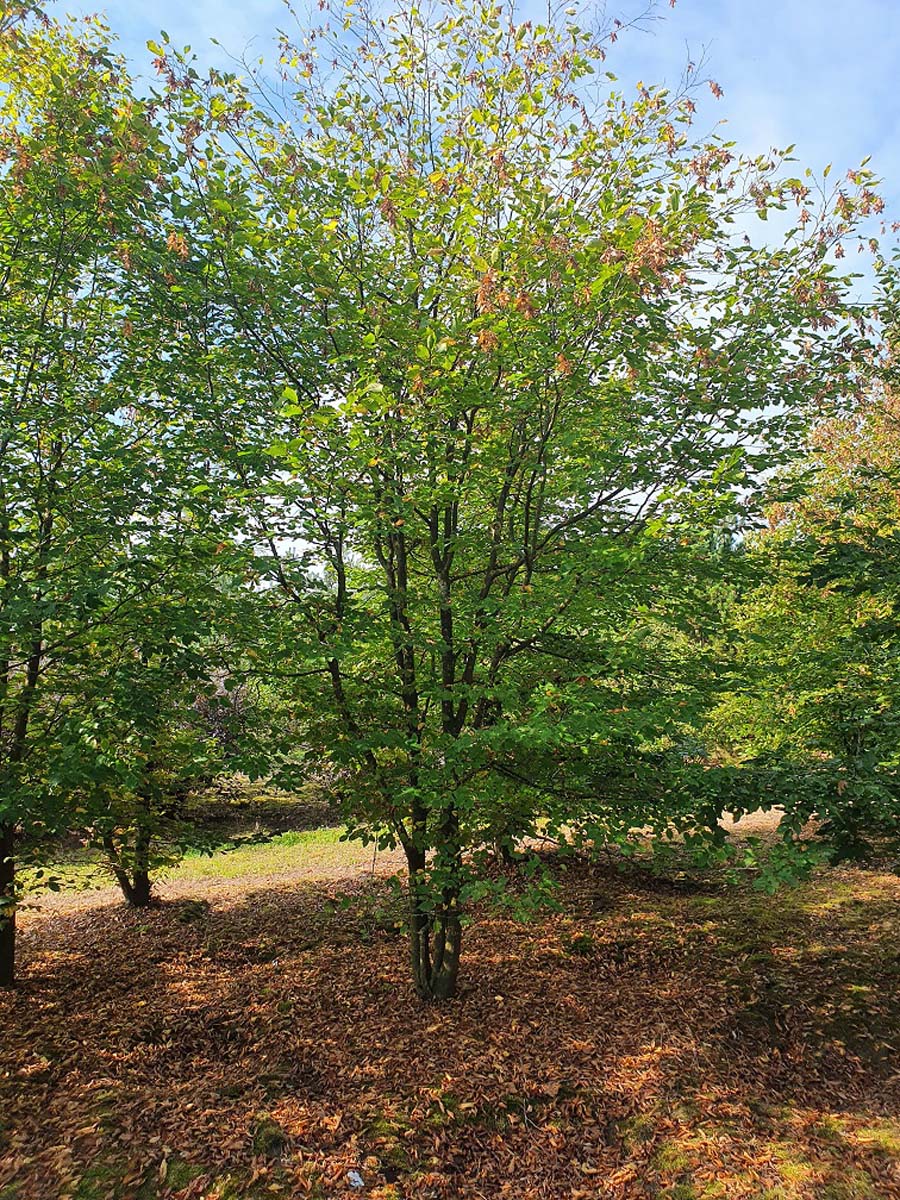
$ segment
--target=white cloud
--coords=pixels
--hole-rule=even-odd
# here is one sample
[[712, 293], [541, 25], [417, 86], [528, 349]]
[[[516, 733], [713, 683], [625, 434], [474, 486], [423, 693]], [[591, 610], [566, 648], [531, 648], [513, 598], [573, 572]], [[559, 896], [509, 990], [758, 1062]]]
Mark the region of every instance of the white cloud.
[[622, 40], [619, 59], [630, 76], [642, 75], [647, 81], [675, 83], [689, 50], [696, 57], [706, 48], [709, 74], [725, 88], [725, 99], [704, 109], [727, 120], [727, 132], [745, 149], [755, 151], [796, 143], [799, 160], [819, 171], [829, 162], [842, 172], [872, 153], [874, 169], [886, 175], [886, 192], [900, 202], [900, 93], [896, 85], [900, 48], [900, 4], [895, 0], [857, 0], [852, 6], [841, 0], [679, 0], [647, 37], [635, 33]]

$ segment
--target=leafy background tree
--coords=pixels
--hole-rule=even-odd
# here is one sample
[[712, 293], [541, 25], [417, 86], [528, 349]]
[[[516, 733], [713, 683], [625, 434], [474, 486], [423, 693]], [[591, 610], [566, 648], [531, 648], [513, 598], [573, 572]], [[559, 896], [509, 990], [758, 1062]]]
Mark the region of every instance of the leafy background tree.
[[[824, 422], [814, 432], [809, 460], [780, 485], [794, 495], [771, 506], [769, 527], [750, 541], [747, 551], [755, 581], [727, 612], [736, 663], [730, 691], [712, 720], [712, 732], [746, 770], [735, 775], [740, 787], [736, 804], [745, 809], [776, 803], [785, 808], [782, 832], [789, 853], [780, 866], [786, 876], [825, 855], [835, 861], [863, 856], [884, 837], [896, 841], [900, 826], [898, 694], [897, 495], [898, 437], [897, 401], [880, 368], [863, 403], [853, 414]], [[816, 821], [816, 840], [801, 836], [809, 821]]]
[[[48, 830], [67, 827], [70, 788], [83, 793], [85, 780], [69, 773], [79, 754], [66, 740], [96, 699], [99, 646], [108, 648], [136, 615], [154, 592], [164, 591], [177, 564], [190, 559], [197, 542], [216, 545], [221, 534], [200, 511], [208, 476], [157, 364], [166, 357], [167, 307], [160, 301], [161, 321], [136, 323], [137, 308], [163, 273], [136, 275], [133, 248], [135, 230], [159, 230], [160, 139], [149, 106], [135, 97], [121, 60], [111, 54], [107, 29], [97, 19], [56, 21], [27, 6], [14, 10], [0, 37], [0, 282], [4, 340], [0, 369], [0, 853], [0, 983], [13, 981], [16, 846], [35, 843]], [[179, 257], [179, 248], [161, 232], [147, 241], [157, 262]]]
[[[211, 561], [221, 570], [222, 551], [203, 554], [199, 546], [183, 558], [177, 574], [170, 570], [165, 591], [152, 594], [92, 647], [93, 661], [85, 663], [86, 703], [73, 712], [60, 740], [68, 747], [71, 794], [77, 805], [71, 830], [102, 853], [127, 901], [138, 908], [150, 904], [154, 869], [175, 864], [186, 849], [212, 849], [213, 844], [189, 818], [187, 802], [192, 793], [208, 788], [221, 773], [252, 768], [259, 749], [246, 747], [251, 728], [258, 738], [261, 730], [244, 704], [235, 704], [233, 696], [240, 683], [244, 597], [227, 587], [227, 574], [219, 585], [211, 574]], [[265, 743], [266, 769], [271, 769], [272, 740]]]

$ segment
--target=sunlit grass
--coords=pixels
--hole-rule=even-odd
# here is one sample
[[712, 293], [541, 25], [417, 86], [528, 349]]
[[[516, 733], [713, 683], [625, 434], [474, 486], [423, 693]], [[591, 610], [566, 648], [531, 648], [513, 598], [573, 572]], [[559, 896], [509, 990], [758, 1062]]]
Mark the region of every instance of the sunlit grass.
[[290, 831], [262, 842], [243, 845], [229, 851], [218, 851], [212, 855], [190, 854], [176, 867], [167, 872], [167, 879], [186, 881], [213, 878], [237, 878], [247, 875], [271, 874], [315, 867], [327, 868], [358, 862], [363, 863], [371, 860], [371, 850], [356, 843], [341, 841], [344, 830], [340, 827], [327, 827], [303, 832]]
[[[363, 865], [372, 861], [372, 850], [357, 843], [342, 841], [343, 827], [330, 826], [311, 830], [286, 832], [258, 841], [248, 841], [207, 854], [192, 850], [187, 852], [181, 862], [158, 872], [157, 878], [170, 882], [189, 882], [193, 880], [232, 879], [248, 876], [287, 873], [297, 870], [327, 870], [357, 863]], [[101, 854], [95, 851], [71, 851], [64, 857], [43, 867], [26, 869], [22, 874], [26, 893], [34, 894], [52, 890], [76, 891], [110, 886], [115, 881]]]

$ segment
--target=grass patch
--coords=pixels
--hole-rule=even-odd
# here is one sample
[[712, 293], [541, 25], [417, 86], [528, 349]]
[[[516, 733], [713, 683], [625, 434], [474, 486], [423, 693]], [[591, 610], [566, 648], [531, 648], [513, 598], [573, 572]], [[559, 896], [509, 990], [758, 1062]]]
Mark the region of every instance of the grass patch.
[[655, 1169], [666, 1175], [674, 1175], [683, 1174], [689, 1171], [693, 1165], [692, 1159], [677, 1143], [669, 1141], [658, 1147], [653, 1156], [652, 1162]]
[[216, 878], [232, 879], [261, 874], [273, 874], [289, 872], [298, 868], [332, 867], [339, 864], [371, 860], [371, 852], [358, 845], [341, 841], [342, 827], [327, 827], [308, 831], [292, 831], [277, 835], [264, 842], [242, 846], [232, 850], [219, 851], [212, 855], [188, 854], [180, 864], [167, 873], [167, 879], [182, 881]]
[[657, 1122], [650, 1115], [643, 1113], [638, 1113], [619, 1122], [617, 1128], [617, 1134], [625, 1150], [630, 1153], [649, 1142], [655, 1137]]
[[[262, 841], [220, 849], [211, 855], [189, 850], [178, 865], [158, 872], [157, 879], [175, 882], [215, 879], [237, 879], [247, 876], [289, 873], [300, 868], [312, 871], [357, 863], [364, 864], [371, 861], [371, 851], [356, 843], [342, 842], [343, 826], [331, 826], [309, 830], [284, 832]], [[80, 891], [112, 886], [114, 880], [101, 854], [91, 850], [72, 850], [57, 861], [40, 868], [25, 868], [21, 874], [26, 894], [38, 894], [48, 891]]]
[[840, 1178], [834, 1178], [823, 1185], [819, 1194], [821, 1200], [886, 1200], [885, 1196], [877, 1190], [870, 1175], [860, 1169], [850, 1169], [841, 1173]]
[[892, 1121], [887, 1119], [858, 1129], [852, 1135], [852, 1140], [860, 1146], [891, 1158], [896, 1158], [900, 1163], [900, 1121]]

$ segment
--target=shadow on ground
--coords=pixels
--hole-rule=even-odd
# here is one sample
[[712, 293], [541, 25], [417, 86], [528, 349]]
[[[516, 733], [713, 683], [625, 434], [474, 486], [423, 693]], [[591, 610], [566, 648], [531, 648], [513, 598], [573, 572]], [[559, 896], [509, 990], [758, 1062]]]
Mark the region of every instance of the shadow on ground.
[[422, 1006], [408, 992], [404, 941], [394, 933], [384, 883], [366, 878], [259, 891], [214, 902], [178, 901], [141, 914], [108, 904], [35, 923], [26, 931], [22, 987], [0, 1002], [0, 1195], [5, 1200], [102, 1200], [257, 1196], [476, 1197], [656, 1197], [671, 1200], [885, 1200], [900, 1195], [900, 1017], [897, 1006], [900, 977], [900, 880], [873, 872], [838, 871], [775, 898], [644, 885], [642, 879], [571, 862], [560, 874], [564, 911], [525, 926], [484, 912], [467, 935], [462, 996], [441, 1008]]

